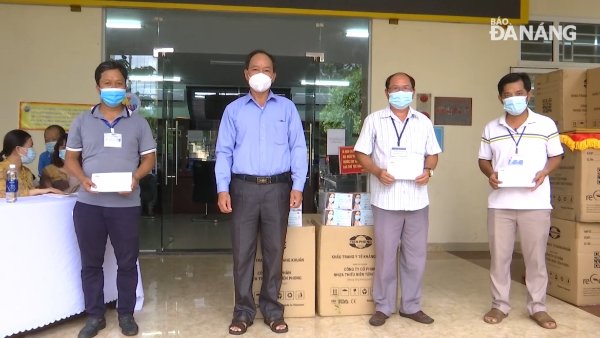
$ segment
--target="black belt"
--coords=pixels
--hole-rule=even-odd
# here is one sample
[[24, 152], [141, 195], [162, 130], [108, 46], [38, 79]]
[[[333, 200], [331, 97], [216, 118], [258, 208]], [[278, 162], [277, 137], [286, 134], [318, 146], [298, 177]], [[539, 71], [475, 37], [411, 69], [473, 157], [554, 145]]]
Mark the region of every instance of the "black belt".
[[291, 182], [291, 172], [287, 172], [281, 174], [269, 176], [258, 176], [241, 174], [237, 174], [233, 173], [232, 177], [248, 182], [250, 182], [262, 185], [266, 184], [281, 183], [287, 183]]

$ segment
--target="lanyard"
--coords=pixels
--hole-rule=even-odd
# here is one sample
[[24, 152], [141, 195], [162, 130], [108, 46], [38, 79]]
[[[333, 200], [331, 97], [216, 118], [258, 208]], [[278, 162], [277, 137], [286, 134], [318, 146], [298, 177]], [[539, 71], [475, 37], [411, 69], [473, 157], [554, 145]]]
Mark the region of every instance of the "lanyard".
[[399, 148], [401, 138], [404, 132], [409, 120], [409, 117], [407, 117], [404, 123], [401, 131], [399, 135], [398, 132], [394, 119], [390, 116], [390, 118], [393, 124], [397, 137], [397, 145]]
[[[114, 120], [112, 124], [103, 118], [100, 118], [107, 127], [110, 128], [112, 134], [114, 134], [114, 128], [123, 117], [124, 116], [119, 116], [118, 118]], [[92, 113], [92, 115], [99, 105], [98, 103], [97, 105], [92, 108], [91, 113]], [[128, 114], [128, 116], [131, 116], [131, 113], [127, 107], [125, 107], [126, 110]]]
[[101, 120], [103, 121], [106, 126], [110, 128], [112, 134], [114, 134], [114, 128], [123, 117], [124, 116], [121, 116], [114, 120], [112, 124], [110, 123], [106, 120], [102, 118]]
[[[505, 127], [509, 133], [510, 136], [515, 144], [516, 148], [515, 154], [518, 154], [518, 147], [522, 137], [525, 131], [526, 127], [525, 125], [523, 129], [523, 130], [519, 136], [518, 140], [516, 140], [511, 132], [511, 130], [507, 127]], [[516, 131], [515, 129], [515, 133], [519, 133]]]

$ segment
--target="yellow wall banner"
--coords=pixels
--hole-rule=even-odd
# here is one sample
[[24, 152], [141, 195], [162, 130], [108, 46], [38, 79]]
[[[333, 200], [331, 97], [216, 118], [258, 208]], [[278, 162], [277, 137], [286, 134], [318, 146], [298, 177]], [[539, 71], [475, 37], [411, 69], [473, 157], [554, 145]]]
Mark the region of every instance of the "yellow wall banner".
[[50, 125], [55, 124], [62, 126], [66, 129], [70, 128], [72, 121], [81, 113], [90, 111], [93, 106], [92, 104], [79, 104], [57, 103], [27, 102], [20, 102], [19, 113], [19, 129], [36, 130], [43, 130]]

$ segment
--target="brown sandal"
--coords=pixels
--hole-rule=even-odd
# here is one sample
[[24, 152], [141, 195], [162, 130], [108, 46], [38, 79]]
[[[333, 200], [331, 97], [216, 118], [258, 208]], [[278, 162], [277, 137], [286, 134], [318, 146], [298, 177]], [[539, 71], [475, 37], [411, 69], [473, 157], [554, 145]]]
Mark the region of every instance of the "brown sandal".
[[483, 318], [484, 322], [485, 322], [489, 324], [499, 324], [503, 319], [507, 317], [507, 314], [503, 313], [503, 312], [496, 308], [493, 308], [485, 314]]
[[535, 321], [538, 325], [546, 329], [556, 329], [557, 325], [555, 320], [551, 317], [549, 316], [547, 312], [543, 311], [539, 311], [531, 315], [530, 316], [531, 319]]
[[[265, 317], [264, 323], [268, 325], [272, 332], [277, 333], [284, 333], [288, 332], [288, 326], [284, 319], [282, 318], [270, 321], [270, 323]], [[278, 329], [279, 326], [286, 326], [283, 328]]]
[[[229, 334], [234, 335], [241, 335], [245, 333], [246, 333], [248, 327], [249, 327], [254, 323], [242, 320], [239, 320], [233, 319], [229, 327]], [[235, 329], [240, 329], [238, 330], [233, 330]]]

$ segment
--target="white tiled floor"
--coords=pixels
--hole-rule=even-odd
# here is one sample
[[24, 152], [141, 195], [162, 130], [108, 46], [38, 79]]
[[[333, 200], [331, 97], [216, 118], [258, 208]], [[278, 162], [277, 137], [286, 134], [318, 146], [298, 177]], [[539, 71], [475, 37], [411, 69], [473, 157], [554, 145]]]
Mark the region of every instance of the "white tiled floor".
[[[243, 337], [345, 337], [506, 337], [600, 337], [600, 318], [552, 297], [548, 297], [549, 312], [558, 322], [557, 330], [545, 330], [529, 319], [525, 308], [526, 292], [524, 285], [514, 282], [512, 288], [512, 313], [499, 325], [490, 325], [482, 322], [482, 315], [491, 307], [488, 286], [489, 277], [488, 270], [450, 254], [442, 252], [429, 253], [423, 293], [423, 310], [436, 320], [433, 325], [423, 325], [395, 315], [390, 318], [384, 326], [375, 328], [368, 324], [368, 316], [287, 318], [291, 331], [285, 335], [275, 335], [258, 319]], [[226, 254], [218, 255], [182, 255], [144, 256], [140, 257], [145, 293], [145, 307], [135, 315], [140, 327], [140, 337], [231, 337], [226, 331], [232, 316], [233, 286], [231, 256]], [[84, 322], [84, 318], [77, 318], [24, 336], [29, 337], [75, 337]], [[108, 326], [97, 337], [121, 337], [114, 310], [108, 310], [107, 315]]]

